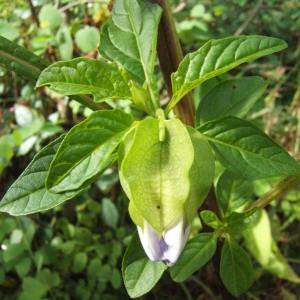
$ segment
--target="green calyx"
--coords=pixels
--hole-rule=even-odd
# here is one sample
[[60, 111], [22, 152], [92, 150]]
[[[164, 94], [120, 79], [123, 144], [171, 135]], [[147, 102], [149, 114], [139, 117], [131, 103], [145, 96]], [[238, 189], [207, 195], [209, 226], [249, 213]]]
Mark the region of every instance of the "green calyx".
[[158, 118], [149, 118], [140, 122], [128, 132], [121, 142], [119, 149], [119, 169], [122, 187], [130, 200], [129, 213], [135, 224], [142, 228], [144, 219], [161, 235], [164, 230], [178, 215], [180, 211], [184, 209], [187, 227], [196, 215], [198, 209], [208, 192], [213, 180], [214, 158], [209, 145], [199, 132], [185, 125], [178, 119], [165, 120], [163, 111], [158, 109], [156, 113]]

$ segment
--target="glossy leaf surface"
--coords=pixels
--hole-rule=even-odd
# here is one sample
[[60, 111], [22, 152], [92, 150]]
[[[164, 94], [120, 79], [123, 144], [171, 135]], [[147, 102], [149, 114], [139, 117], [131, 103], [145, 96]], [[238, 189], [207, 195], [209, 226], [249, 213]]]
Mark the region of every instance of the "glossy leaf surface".
[[217, 158], [224, 167], [237, 174], [242, 178], [252, 180], [261, 179], [274, 176], [292, 175], [297, 174], [300, 170], [299, 164], [281, 147], [277, 144], [266, 134], [257, 127], [248, 121], [231, 116], [227, 116], [215, 121], [208, 122], [197, 128], [207, 139], [212, 147]]
[[286, 48], [287, 44], [283, 41], [279, 39], [261, 36], [235, 36], [223, 39], [215, 40], [211, 40], [198, 50], [185, 56], [178, 69], [175, 73], [172, 74], [172, 84], [173, 96], [170, 103], [167, 108], [167, 112], [185, 95], [199, 84], [204, 81], [230, 70], [241, 64]]
[[93, 113], [84, 121], [71, 129], [64, 139], [51, 165], [47, 181], [47, 187], [52, 191], [57, 193], [80, 188], [81, 186], [97, 177], [103, 171], [117, 158], [113, 153], [123, 136], [129, 129], [133, 122], [133, 117], [118, 109], [111, 111], [98, 111]]
[[194, 272], [198, 270], [208, 262], [214, 254], [216, 249], [217, 241], [217, 235], [214, 235], [214, 233], [201, 233], [188, 241], [184, 249], [175, 265], [171, 269], [171, 276], [173, 280], [178, 282], [183, 281], [193, 274]]
[[63, 194], [54, 194], [48, 191], [45, 186], [45, 182], [51, 162], [56, 154], [57, 150], [63, 139], [61, 136], [60, 138], [51, 143], [40, 151], [21, 175], [9, 189], [3, 198], [0, 204], [0, 211], [7, 212], [13, 215], [21, 215], [28, 214], [52, 208], [65, 201], [74, 197], [79, 191], [71, 192], [67, 192]]
[[259, 98], [265, 90], [269, 82], [264, 80], [260, 77], [256, 77], [245, 77], [223, 81], [212, 88], [202, 99], [197, 109], [196, 118], [196, 126], [215, 119], [229, 115], [233, 115], [242, 118]]

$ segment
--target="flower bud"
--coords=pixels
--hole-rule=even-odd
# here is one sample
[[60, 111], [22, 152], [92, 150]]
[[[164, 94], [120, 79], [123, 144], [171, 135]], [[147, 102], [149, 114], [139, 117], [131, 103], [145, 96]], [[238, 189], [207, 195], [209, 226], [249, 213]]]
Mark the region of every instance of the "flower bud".
[[183, 249], [187, 241], [190, 230], [190, 225], [185, 229], [185, 218], [182, 210], [177, 217], [163, 232], [160, 238], [158, 232], [144, 219], [144, 228], [137, 226], [140, 239], [143, 247], [146, 253], [150, 260], [155, 261], [161, 261], [166, 264], [170, 267], [175, 264]]

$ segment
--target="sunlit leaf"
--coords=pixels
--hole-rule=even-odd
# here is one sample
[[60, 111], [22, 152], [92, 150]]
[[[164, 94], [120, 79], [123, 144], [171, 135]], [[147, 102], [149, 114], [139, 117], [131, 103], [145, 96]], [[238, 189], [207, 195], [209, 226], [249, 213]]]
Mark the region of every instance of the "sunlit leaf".
[[252, 106], [259, 98], [265, 90], [269, 82], [264, 80], [260, 77], [252, 77], [245, 77], [223, 81], [211, 89], [202, 99], [197, 109], [196, 120], [196, 125], [198, 126], [203, 123], [228, 115], [232, 115], [243, 118]]
[[61, 194], [54, 194], [48, 191], [45, 186], [45, 181], [49, 170], [50, 164], [54, 157], [60, 144], [64, 138], [60, 136], [60, 138], [51, 143], [40, 151], [34, 158], [30, 164], [21, 175], [13, 184], [7, 192], [0, 203], [0, 211], [8, 212], [13, 215], [20, 215], [33, 213], [51, 208], [65, 201], [74, 197], [79, 191], [72, 192], [68, 192]]
[[194, 160], [194, 153], [193, 146], [186, 128], [179, 120], [174, 118], [165, 122], [166, 137], [164, 141], [160, 141], [159, 134], [159, 119], [149, 118], [144, 120], [137, 126], [132, 144], [127, 154], [122, 162], [120, 176], [124, 182], [126, 180], [125, 189], [127, 195], [134, 204], [139, 212], [151, 225], [155, 229], [161, 233], [175, 218], [183, 208], [189, 196], [190, 188], [189, 172]]
[[57, 154], [52, 162], [46, 184], [50, 190], [57, 193], [77, 189], [93, 180], [101, 174], [116, 158], [116, 154], [113, 154], [123, 136], [129, 129], [134, 120], [132, 116], [119, 109], [111, 111], [98, 111], [93, 113], [86, 120], [72, 128], [66, 136], [58, 150]]
[[297, 174], [300, 170], [299, 164], [281, 147], [277, 144], [266, 134], [257, 127], [248, 121], [231, 116], [227, 116], [215, 121], [207, 122], [197, 129], [205, 136], [212, 147], [217, 158], [224, 167], [237, 174], [242, 178], [251, 180], [262, 179], [267, 177], [289, 175]]
[[38, 87], [49, 84], [52, 90], [63, 95], [86, 94], [93, 94], [95, 101], [103, 101], [110, 98], [125, 99], [131, 99], [131, 92], [128, 84], [131, 79], [130, 75], [127, 72], [120, 64], [116, 62], [108, 64], [100, 60], [96, 60], [87, 58], [79, 58], [68, 61], [58, 62], [45, 69], [40, 76], [36, 86]]
[[241, 64], [286, 48], [287, 44], [283, 41], [278, 39], [262, 36], [234, 36], [223, 39], [215, 40], [211, 40], [195, 52], [186, 55], [176, 72], [172, 74], [172, 86], [173, 96], [166, 110], [168, 111], [185, 95], [199, 84], [204, 81], [230, 70]]

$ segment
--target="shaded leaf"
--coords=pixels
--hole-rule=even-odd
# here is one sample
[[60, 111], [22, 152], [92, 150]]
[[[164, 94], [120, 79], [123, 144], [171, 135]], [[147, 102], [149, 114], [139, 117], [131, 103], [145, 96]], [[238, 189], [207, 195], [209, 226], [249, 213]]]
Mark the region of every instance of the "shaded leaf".
[[223, 224], [222, 223], [219, 219], [217, 215], [213, 212], [208, 210], [202, 210], [200, 214], [201, 218], [206, 225], [215, 229], [221, 228]]
[[144, 251], [140, 242], [137, 231], [133, 236], [129, 246], [124, 256], [122, 266], [122, 270], [124, 282], [127, 291], [131, 298], [135, 298], [140, 296], [146, 293], [151, 290], [160, 278], [167, 267], [166, 265], [161, 262], [153, 262], [149, 260]]
[[230, 239], [226, 239], [223, 247], [221, 251], [220, 274], [222, 281], [229, 292], [236, 297], [240, 296], [242, 294], [252, 285], [254, 278], [254, 274], [252, 264], [250, 259], [248, 255], [243, 248], [238, 245], [234, 240]]
[[184, 249], [176, 263], [170, 270], [172, 279], [178, 282], [183, 281], [193, 274], [194, 272], [198, 270], [203, 266], [211, 259], [215, 252], [217, 243], [217, 235], [214, 235], [214, 233], [201, 233], [188, 241]]
[[250, 210], [248, 210], [244, 212], [232, 212], [229, 216], [225, 217], [223, 221], [224, 225], [224, 229], [226, 232], [233, 233], [241, 232], [250, 227], [253, 226], [258, 217], [258, 213], [257, 210], [259, 210], [255, 207]]
[[216, 195], [220, 206], [222, 210], [224, 215], [226, 215], [244, 205], [248, 200], [253, 191], [253, 185], [252, 181], [249, 181], [241, 178], [236, 174], [226, 169], [221, 175], [218, 180], [216, 187]]

